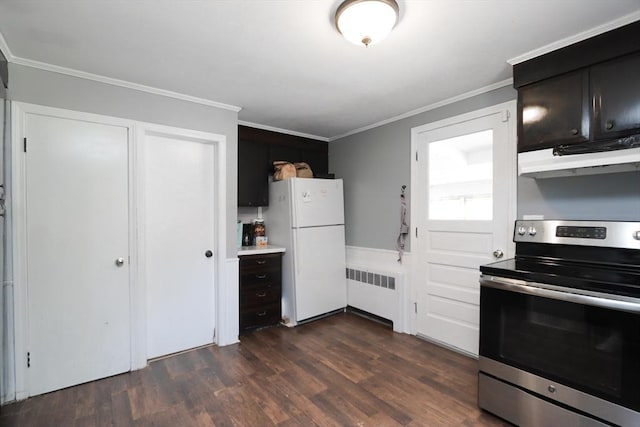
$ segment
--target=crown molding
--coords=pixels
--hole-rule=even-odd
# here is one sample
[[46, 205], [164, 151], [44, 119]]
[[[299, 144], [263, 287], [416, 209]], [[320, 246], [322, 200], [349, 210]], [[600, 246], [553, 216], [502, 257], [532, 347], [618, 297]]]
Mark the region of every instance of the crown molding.
[[12, 55], [12, 59], [9, 62], [20, 65], [33, 68], [70, 76], [98, 82], [148, 93], [208, 106], [237, 112], [241, 111], [241, 107], [222, 103], [207, 99], [149, 86], [82, 71], [74, 69], [51, 64], [19, 57]]
[[640, 10], [621, 17], [580, 33], [560, 40], [535, 49], [513, 58], [506, 60], [509, 65], [515, 65], [537, 57], [568, 46], [601, 34], [606, 32], [640, 20]]
[[226, 104], [211, 100], [145, 85], [135, 83], [69, 68], [15, 56], [7, 44], [2, 32], [0, 32], [0, 47], [8, 62], [32, 68], [39, 69], [56, 73], [103, 83], [111, 85], [176, 99], [213, 107], [232, 111], [237, 113], [242, 110], [242, 107]]
[[470, 98], [493, 90], [512, 85], [514, 80], [510, 78], [480, 88], [472, 91], [466, 92], [462, 94], [407, 112], [400, 115], [371, 124], [339, 135], [328, 138], [329, 142], [359, 133], [397, 121], [429, 111]]
[[244, 121], [239, 120], [237, 124], [241, 125], [254, 128], [286, 134], [296, 136], [312, 139], [325, 142], [329, 142], [329, 138], [295, 131], [265, 125]]

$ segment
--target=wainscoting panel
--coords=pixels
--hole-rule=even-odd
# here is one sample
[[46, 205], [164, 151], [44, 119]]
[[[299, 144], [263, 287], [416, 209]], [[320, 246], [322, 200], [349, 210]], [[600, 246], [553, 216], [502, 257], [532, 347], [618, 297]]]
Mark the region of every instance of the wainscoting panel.
[[407, 287], [405, 278], [408, 271], [409, 254], [405, 253], [402, 264], [397, 262], [398, 254], [394, 251], [348, 246], [346, 252], [347, 258], [345, 275], [347, 279], [347, 291], [348, 305], [391, 321], [395, 332], [408, 332], [406, 291]]

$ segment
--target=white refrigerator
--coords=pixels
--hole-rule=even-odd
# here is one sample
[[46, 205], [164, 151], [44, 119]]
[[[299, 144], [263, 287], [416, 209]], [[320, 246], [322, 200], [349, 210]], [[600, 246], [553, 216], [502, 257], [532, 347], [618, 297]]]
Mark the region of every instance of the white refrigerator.
[[286, 251], [283, 258], [282, 295], [282, 314], [290, 327], [300, 322], [347, 306], [344, 217], [343, 183], [341, 179], [331, 180], [323, 179], [293, 178], [270, 183], [269, 208], [262, 208], [269, 243], [285, 247]]

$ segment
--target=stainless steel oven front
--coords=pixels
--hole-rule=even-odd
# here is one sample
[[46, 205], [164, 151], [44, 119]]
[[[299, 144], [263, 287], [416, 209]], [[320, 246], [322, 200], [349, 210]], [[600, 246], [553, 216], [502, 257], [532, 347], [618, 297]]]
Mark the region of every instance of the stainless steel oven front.
[[[519, 248], [527, 254], [511, 262], [511, 268], [505, 264], [485, 269], [480, 278], [481, 291], [480, 296], [479, 406], [520, 426], [640, 426], [640, 299], [634, 295], [634, 285], [640, 287], [637, 265], [620, 265], [614, 262], [597, 265], [602, 248], [592, 248], [593, 261], [581, 263], [565, 253], [560, 259], [540, 254], [557, 250], [536, 245]], [[601, 292], [617, 280], [627, 287], [616, 293]], [[562, 251], [581, 252], [563, 244]], [[574, 282], [598, 284], [591, 286], [575, 286]], [[621, 256], [638, 256], [625, 249]], [[597, 281], [592, 280], [598, 274], [607, 278], [599, 277]], [[545, 278], [549, 279], [542, 282], [531, 280]]]

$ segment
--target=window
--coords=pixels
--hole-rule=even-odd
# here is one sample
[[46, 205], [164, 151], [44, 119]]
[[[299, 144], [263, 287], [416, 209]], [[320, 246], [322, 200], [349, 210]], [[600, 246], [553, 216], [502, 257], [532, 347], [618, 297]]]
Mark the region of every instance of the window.
[[429, 220], [491, 220], [493, 216], [493, 130], [487, 130], [437, 141], [429, 143]]

